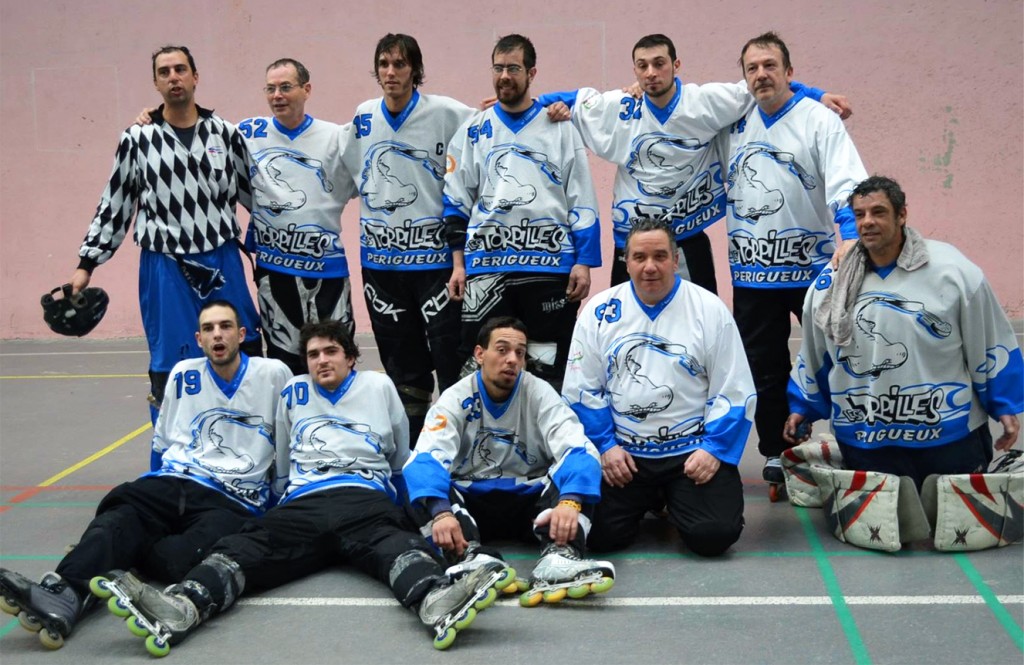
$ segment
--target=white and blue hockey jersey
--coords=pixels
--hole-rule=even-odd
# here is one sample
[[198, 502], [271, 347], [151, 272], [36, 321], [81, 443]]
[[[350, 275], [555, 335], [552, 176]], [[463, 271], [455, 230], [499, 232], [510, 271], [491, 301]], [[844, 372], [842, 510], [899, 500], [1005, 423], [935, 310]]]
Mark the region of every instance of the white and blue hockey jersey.
[[713, 294], [676, 276], [675, 289], [655, 307], [641, 302], [629, 281], [595, 295], [582, 309], [574, 331], [562, 392], [582, 422], [589, 437], [602, 453], [616, 444], [635, 457], [664, 459], [702, 449], [721, 461], [738, 465], [752, 424], [756, 395], [752, 377], [735, 323], [725, 305]]
[[342, 155], [353, 132], [351, 125], [341, 126], [307, 116], [296, 129], [288, 129], [274, 118], [258, 117], [245, 120], [238, 124], [238, 130], [245, 138], [255, 166], [253, 177], [253, 207], [245, 245], [254, 253], [257, 265], [271, 271], [310, 278], [340, 278], [349, 276], [348, 264], [341, 238], [341, 216], [346, 202], [356, 195], [352, 177], [342, 163]]
[[361, 264], [363, 268], [381, 270], [421, 270], [452, 267], [450, 251], [444, 236], [442, 191], [447, 163], [447, 146], [458, 127], [473, 113], [473, 109], [449, 97], [422, 94], [414, 90], [412, 98], [404, 110], [396, 116], [389, 112], [382, 98], [365, 102], [358, 107], [354, 119], [354, 138], [345, 154], [345, 164], [355, 178], [361, 202], [360, 215]]
[[162, 456], [161, 467], [148, 475], [171, 475], [190, 479], [223, 493], [241, 503], [254, 512], [261, 512], [266, 508], [270, 493], [270, 476], [274, 459], [274, 419], [279, 393], [291, 377], [291, 371], [279, 360], [249, 357], [240, 352], [241, 365], [230, 383], [215, 373], [205, 357], [180, 361], [172, 369], [156, 425], [152, 446], [154, 453]]
[[596, 448], [586, 437], [581, 423], [548, 383], [525, 371], [521, 372], [508, 399], [498, 404], [488, 396], [478, 370], [447, 389], [429, 411], [415, 449], [405, 467], [405, 477], [411, 501], [431, 497], [447, 499], [452, 482], [462, 491], [475, 494], [497, 491], [528, 494], [539, 493], [552, 481], [562, 495], [575, 495], [588, 504], [598, 502], [600, 494], [601, 470]]
[[897, 266], [877, 272], [868, 270], [851, 315], [853, 337], [848, 347], [837, 347], [813, 322], [813, 314], [834, 283], [835, 273], [827, 266], [808, 293], [804, 308], [804, 338], [789, 381], [789, 408], [810, 420], [829, 419], [839, 442], [861, 448], [896, 446], [923, 448], [954, 442], [986, 423], [986, 414], [994, 418], [1024, 412], [1024, 363], [1013, 330], [980, 269], [949, 244], [925, 239], [929, 260], [924, 266], [909, 272]]
[[276, 417], [277, 473], [274, 495], [283, 495], [282, 503], [313, 492], [344, 486], [353, 486], [384, 492], [397, 504], [404, 489], [401, 479], [401, 470], [409, 455], [408, 421], [395, 386], [385, 374], [352, 370], [337, 389], [330, 391], [316, 384], [308, 374], [293, 378], [282, 391]]
[[449, 169], [444, 183], [445, 217], [454, 216], [467, 220], [465, 263], [467, 275], [503, 272], [570, 273], [573, 265], [601, 266], [600, 237], [597, 203], [584, 146], [577, 130], [570, 123], [549, 121], [540, 104], [536, 103], [522, 114], [508, 114], [497, 105], [472, 117], [456, 134], [449, 146]]
[[836, 244], [835, 224], [839, 224], [842, 239], [856, 238], [856, 227], [847, 199], [852, 190], [867, 174], [851, 138], [837, 115], [798, 92], [778, 112], [768, 117], [756, 106], [742, 119], [722, 134], [722, 150], [727, 159], [728, 254], [733, 285], [751, 288], [784, 288], [809, 286], [834, 253]]

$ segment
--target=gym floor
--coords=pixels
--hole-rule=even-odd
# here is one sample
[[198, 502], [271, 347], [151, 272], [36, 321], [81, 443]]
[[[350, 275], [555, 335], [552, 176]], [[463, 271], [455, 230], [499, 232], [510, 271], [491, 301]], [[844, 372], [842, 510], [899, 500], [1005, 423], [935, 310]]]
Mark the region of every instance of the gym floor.
[[[1000, 664], [1024, 662], [1024, 557], [1021, 546], [965, 554], [943, 554], [921, 544], [892, 555], [865, 551], [838, 542], [827, 532], [821, 512], [768, 501], [768, 488], [760, 479], [761, 459], [752, 438], [740, 468], [746, 481], [746, 528], [739, 542], [724, 558], [703, 561], [685, 551], [673, 531], [661, 519], [646, 519], [641, 539], [631, 550], [610, 557], [617, 569], [617, 584], [607, 595], [529, 609], [520, 608], [514, 597], [498, 600], [445, 653], [433, 650], [430, 633], [412, 613], [402, 610], [383, 585], [350, 568], [331, 569], [270, 592], [244, 597], [233, 610], [216, 618], [171, 651], [168, 659], [192, 664], [273, 662], [442, 663], [467, 662], [534, 663], [547, 657], [579, 663], [947, 663]], [[149, 458], [147, 354], [143, 340], [103, 341], [0, 341], [0, 565], [35, 579], [55, 566], [88, 523], [100, 498], [113, 486], [147, 471]], [[11, 616], [0, 613], [0, 659], [4, 663], [90, 664], [128, 662], [149, 658], [141, 640], [132, 636], [121, 621], [101, 608], [84, 618], [61, 651], [49, 652]], [[509, 543], [505, 556], [521, 574], [528, 574], [539, 551]], [[362, 369], [380, 368], [372, 339], [361, 335]]]

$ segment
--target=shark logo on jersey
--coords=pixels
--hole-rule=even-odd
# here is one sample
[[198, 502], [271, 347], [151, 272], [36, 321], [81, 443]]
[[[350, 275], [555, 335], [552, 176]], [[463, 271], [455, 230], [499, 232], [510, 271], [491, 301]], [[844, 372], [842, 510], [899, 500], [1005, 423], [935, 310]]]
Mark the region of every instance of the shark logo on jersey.
[[185, 280], [200, 299], [208, 299], [212, 293], [226, 284], [226, 279], [220, 268], [205, 265], [199, 260], [193, 257], [175, 255], [174, 257]]
[[479, 206], [482, 211], [487, 213], [494, 212], [507, 213], [515, 207], [527, 205], [536, 200], [537, 188], [528, 183], [538, 170], [544, 178], [561, 187], [562, 183], [561, 170], [549, 161], [546, 154], [514, 143], [506, 143], [494, 147], [487, 155], [484, 167], [487, 185], [482, 188]]
[[729, 165], [727, 178], [728, 188], [727, 202], [737, 219], [754, 224], [762, 217], [775, 214], [784, 206], [785, 200], [781, 190], [771, 188], [761, 179], [766, 175], [774, 176], [782, 168], [783, 178], [787, 174], [797, 178], [805, 190], [813, 190], [817, 185], [816, 180], [797, 163], [793, 154], [782, 151], [769, 144], [758, 142], [752, 142], [742, 147], [733, 157]]
[[517, 457], [524, 465], [531, 466], [537, 463], [537, 458], [529, 453], [526, 446], [512, 430], [500, 428], [481, 428], [473, 441], [470, 454], [456, 469], [452, 475], [472, 480], [480, 480], [502, 477], [502, 471], [510, 457]]
[[[212, 473], [239, 475], [248, 473], [265, 464], [273, 454], [272, 429], [262, 417], [227, 408], [213, 408], [198, 414], [190, 424], [192, 439], [187, 448], [193, 452], [196, 464]], [[264, 456], [258, 460], [247, 452], [260, 450], [262, 444], [266, 444]], [[259, 442], [259, 436], [266, 440]]]
[[690, 163], [695, 157], [699, 157], [708, 144], [692, 138], [683, 138], [662, 133], [646, 133], [633, 140], [632, 149], [626, 164], [626, 170], [637, 182], [639, 191], [646, 195], [664, 198], [674, 198], [677, 192], [691, 180], [695, 169]]
[[399, 141], [384, 141], [373, 145], [367, 152], [361, 174], [362, 180], [359, 191], [369, 209], [390, 214], [403, 207], [409, 206], [417, 200], [419, 193], [411, 178], [406, 177], [407, 182], [400, 178], [402, 171], [409, 168], [424, 168], [436, 181], [444, 181], [445, 167], [437, 162], [425, 151]]
[[324, 474], [333, 469], [349, 469], [360, 460], [360, 454], [366, 452], [367, 456], [382, 456], [383, 440], [379, 435], [372, 431], [369, 425], [330, 415], [320, 415], [299, 420], [294, 427], [295, 444], [292, 449], [293, 466], [302, 474], [311, 473]]
[[855, 325], [849, 350], [838, 348], [837, 359], [853, 376], [878, 378], [882, 372], [901, 367], [908, 359], [908, 347], [900, 341], [891, 341], [879, 330], [879, 323], [889, 310], [914, 317], [917, 323], [935, 338], [946, 338], [952, 333], [952, 326], [927, 310], [922, 302], [907, 300], [895, 294], [880, 292], [866, 292], [856, 300], [854, 319]]
[[304, 206], [307, 200], [307, 195], [299, 186], [300, 179], [292, 167], [296, 166], [314, 172], [324, 192], [333, 192], [334, 186], [328, 179], [322, 162], [296, 150], [280, 147], [270, 147], [252, 154], [257, 166], [252, 168], [267, 178], [253, 177], [254, 201], [257, 208], [264, 210], [272, 216], [278, 215], [285, 211], [297, 210]]
[[612, 347], [607, 371], [610, 377], [611, 406], [614, 411], [635, 421], [643, 421], [651, 414], [663, 411], [671, 404], [674, 398], [673, 384], [675, 371], [673, 365], [679, 365], [692, 376], [706, 374], [706, 370], [695, 357], [689, 354], [685, 345], [673, 343], [660, 336], [643, 333], [635, 333], [619, 338]]

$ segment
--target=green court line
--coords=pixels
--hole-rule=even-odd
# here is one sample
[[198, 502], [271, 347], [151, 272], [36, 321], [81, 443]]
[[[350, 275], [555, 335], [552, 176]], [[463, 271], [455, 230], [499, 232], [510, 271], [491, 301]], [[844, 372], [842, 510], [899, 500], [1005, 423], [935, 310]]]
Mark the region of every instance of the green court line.
[[0, 628], [0, 640], [4, 637], [14, 629], [19, 624], [18, 620], [15, 618], [7, 622], [8, 623]]
[[967, 578], [974, 586], [978, 593], [985, 601], [988, 606], [1009, 636], [1014, 642], [1019, 650], [1024, 651], [1024, 632], [1000, 601], [965, 553], [956, 553], [952, 556], [956, 561]]
[[5, 554], [0, 556], [0, 559], [4, 560], [21, 561], [59, 561], [63, 559], [65, 555], [9, 555]]
[[847, 604], [830, 562], [829, 557], [820, 540], [812, 523], [808, 509], [801, 507], [794, 508], [815, 558], [825, 586], [827, 594], [831, 600], [838, 619], [851, 648], [856, 663], [863, 665], [869, 665], [872, 661]]

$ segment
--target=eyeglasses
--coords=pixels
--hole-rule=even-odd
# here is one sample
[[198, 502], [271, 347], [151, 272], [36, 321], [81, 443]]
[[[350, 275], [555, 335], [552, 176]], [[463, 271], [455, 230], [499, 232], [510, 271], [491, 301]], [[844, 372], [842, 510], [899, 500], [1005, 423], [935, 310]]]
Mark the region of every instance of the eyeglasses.
[[525, 69], [521, 66], [516, 64], [506, 65], [494, 64], [491, 68], [493, 73], [500, 76], [503, 72], [507, 72], [510, 76], [515, 76], [522, 73]]
[[263, 91], [268, 95], [273, 95], [279, 90], [281, 93], [286, 95], [300, 86], [289, 83], [285, 83], [278, 86], [272, 85], [268, 85], [263, 88]]

